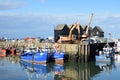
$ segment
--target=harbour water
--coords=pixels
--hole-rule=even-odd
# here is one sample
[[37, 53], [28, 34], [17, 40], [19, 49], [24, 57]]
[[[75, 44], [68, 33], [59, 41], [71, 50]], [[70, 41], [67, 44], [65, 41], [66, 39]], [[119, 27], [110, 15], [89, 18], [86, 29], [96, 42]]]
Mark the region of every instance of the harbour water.
[[120, 62], [103, 63], [89, 62], [85, 63], [71, 62], [66, 62], [63, 64], [48, 63], [46, 64], [33, 64], [21, 61], [20, 61], [19, 57], [6, 57], [2, 58], [1, 56], [0, 61], [0, 80], [119, 80], [120, 78]]

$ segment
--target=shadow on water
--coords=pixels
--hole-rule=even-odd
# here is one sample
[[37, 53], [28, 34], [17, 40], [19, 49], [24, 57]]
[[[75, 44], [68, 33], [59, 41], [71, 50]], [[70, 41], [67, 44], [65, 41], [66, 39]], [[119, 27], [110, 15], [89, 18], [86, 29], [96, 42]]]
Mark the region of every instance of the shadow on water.
[[[65, 63], [61, 65], [62, 64], [57, 64], [50, 62], [52, 63], [42, 64], [32, 64], [27, 62], [21, 61], [20, 61], [19, 57], [3, 57], [5, 58], [0, 58], [0, 70], [2, 70], [2, 72], [0, 72], [0, 75], [3, 75], [3, 73], [7, 75], [9, 73], [11, 73], [10, 76], [12, 77], [6, 76], [10, 78], [8, 79], [4, 74], [3, 78], [2, 76], [0, 76], [0, 80], [2, 79], [3, 80], [10, 80], [10, 79], [15, 80], [98, 80], [100, 79], [96, 79], [96, 75], [97, 76], [103, 72], [105, 72], [109, 74], [110, 74], [112, 70], [120, 67], [120, 65], [116, 65], [116, 63], [115, 62], [107, 63], [101, 63], [91, 62], [85, 63], [69, 62], [65, 62]], [[17, 71], [19, 73], [13, 73], [12, 72], [16, 71], [15, 72]], [[11, 67], [12, 69], [12, 70], [10, 69]], [[19, 77], [14, 77], [17, 76]], [[103, 76], [99, 76], [100, 77], [101, 77]], [[7, 69], [7, 73], [6, 71]], [[15, 75], [12, 75], [13, 74]]]

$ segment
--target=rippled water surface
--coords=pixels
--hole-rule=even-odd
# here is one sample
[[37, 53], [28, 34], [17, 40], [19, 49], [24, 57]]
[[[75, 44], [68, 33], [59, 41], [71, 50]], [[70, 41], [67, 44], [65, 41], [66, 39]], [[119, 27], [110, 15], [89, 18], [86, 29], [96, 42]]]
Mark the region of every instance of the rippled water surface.
[[19, 57], [15, 56], [17, 57], [8, 57], [0, 58], [0, 80], [120, 80], [120, 62], [103, 63], [98, 63], [94, 62], [84, 63], [68, 62], [66, 62], [63, 64], [48, 63], [46, 64], [33, 64], [21, 61], [20, 61]]

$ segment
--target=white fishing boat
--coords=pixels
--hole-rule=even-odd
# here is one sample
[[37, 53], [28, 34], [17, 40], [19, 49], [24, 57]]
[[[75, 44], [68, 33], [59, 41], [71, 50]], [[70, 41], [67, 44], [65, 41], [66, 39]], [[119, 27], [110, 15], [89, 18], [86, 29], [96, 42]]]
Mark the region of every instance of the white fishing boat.
[[114, 56], [114, 48], [110, 47], [111, 46], [107, 43], [103, 48], [103, 50], [98, 52], [100, 53], [99, 54], [95, 56], [95, 58], [97, 62], [110, 62], [112, 58], [113, 60]]

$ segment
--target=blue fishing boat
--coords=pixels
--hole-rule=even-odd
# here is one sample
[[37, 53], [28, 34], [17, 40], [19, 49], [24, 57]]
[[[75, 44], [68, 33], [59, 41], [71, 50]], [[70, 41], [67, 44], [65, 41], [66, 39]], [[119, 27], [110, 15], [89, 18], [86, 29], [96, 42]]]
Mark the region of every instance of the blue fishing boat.
[[65, 53], [61, 51], [53, 51], [53, 58], [56, 60], [54, 61], [59, 60], [64, 60]]
[[65, 52], [64, 52], [60, 49], [60, 45], [57, 43], [55, 43], [54, 47], [55, 45], [55, 49], [52, 51], [52, 55], [50, 56], [50, 60], [53, 60], [57, 63], [63, 63], [65, 58]]
[[51, 63], [51, 61], [54, 62], [59, 63], [63, 63], [65, 58], [65, 53], [61, 51], [59, 51], [53, 50], [52, 52], [48, 54], [49, 58], [48, 59]]
[[28, 49], [24, 50], [24, 52], [21, 56], [21, 60], [29, 62], [38, 63], [45, 63], [50, 61], [54, 61], [58, 63], [63, 63], [64, 62], [64, 58], [65, 54], [64, 52], [55, 48], [55, 49], [50, 48], [49, 46], [45, 45], [44, 48], [37, 48], [33, 47], [33, 46]]
[[48, 51], [43, 51], [39, 49], [34, 48], [30, 48], [26, 50], [24, 50], [24, 51], [23, 55], [22, 53], [20, 57], [21, 59], [21, 60], [34, 63], [39, 63], [37, 64], [42, 63], [46, 63], [48, 60]]

